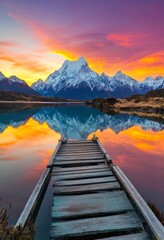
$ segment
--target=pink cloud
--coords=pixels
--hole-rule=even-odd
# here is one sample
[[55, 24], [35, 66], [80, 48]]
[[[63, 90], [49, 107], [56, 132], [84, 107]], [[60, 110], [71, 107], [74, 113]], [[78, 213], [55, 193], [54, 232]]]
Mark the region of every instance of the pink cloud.
[[0, 47], [16, 47], [19, 45], [17, 43], [10, 41], [0, 41]]
[[134, 39], [137, 37], [133, 35], [117, 34], [109, 34], [106, 36], [107, 40], [114, 42], [117, 45], [129, 48], [130, 46], [131, 48], [134, 44]]

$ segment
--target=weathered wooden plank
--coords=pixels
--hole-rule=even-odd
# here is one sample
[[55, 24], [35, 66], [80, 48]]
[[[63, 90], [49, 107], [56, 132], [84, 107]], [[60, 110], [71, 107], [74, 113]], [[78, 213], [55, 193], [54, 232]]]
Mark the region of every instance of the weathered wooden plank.
[[86, 158], [90, 157], [94, 158], [94, 156], [97, 157], [97, 156], [104, 157], [104, 156], [105, 155], [100, 152], [99, 152], [96, 154], [85, 153], [73, 154], [74, 153], [68, 154], [58, 154], [57, 153], [56, 158], [76, 158], [78, 157], [82, 158]]
[[72, 148], [68, 147], [63, 147], [59, 150], [62, 151], [100, 151], [101, 152], [99, 148], [97, 147], [84, 147], [86, 148], [82, 147], [70, 147]]
[[77, 171], [81, 170], [79, 171], [88, 170], [94, 170], [98, 169], [99, 170], [103, 169], [105, 170], [110, 168], [104, 163], [104, 164], [95, 165], [94, 167], [94, 165], [92, 166], [76, 167], [63, 168], [59, 167], [54, 168], [53, 171], [59, 173], [63, 173], [61, 172], [65, 173], [66, 172]]
[[89, 149], [89, 150], [85, 148], [81, 149], [70, 149], [72, 150], [66, 149], [59, 149], [58, 153], [65, 153], [66, 155], [67, 151], [69, 153], [98, 153], [96, 152], [103, 153], [98, 149], [92, 149], [94, 150], [90, 149], [92, 150]]
[[64, 144], [68, 145], [95, 145], [95, 142], [93, 141], [66, 141], [68, 142]]
[[112, 216], [99, 217], [95, 218], [90, 218], [77, 220], [56, 222], [56, 221], [52, 222], [50, 235], [52, 239], [59, 238], [69, 237], [88, 236], [93, 236], [97, 234], [110, 233], [117, 233], [117, 235], [120, 231], [121, 233], [131, 231], [141, 230], [142, 226], [137, 216], [134, 212], [129, 212], [131, 213], [120, 214]]
[[113, 175], [112, 171], [108, 170], [110, 171], [97, 172], [83, 173], [66, 174], [62, 175], [54, 175], [54, 179], [55, 181], [60, 180], [78, 179], [89, 178], [98, 177], [111, 176]]
[[94, 152], [103, 153], [97, 149], [69, 149], [71, 150], [67, 149], [65, 150], [60, 150], [59, 153], [66, 153], [64, 154], [68, 153], [72, 154], [73, 153], [87, 153]]
[[54, 182], [54, 186], [68, 186], [83, 185], [91, 184], [96, 183], [101, 183], [112, 182], [117, 181], [115, 177], [113, 176], [107, 176], [103, 177], [99, 177], [91, 178], [77, 179], [76, 181], [76, 179], [57, 181]]
[[81, 142], [79, 143], [83, 142], [81, 143], [85, 142], [89, 143], [87, 142], [93, 142], [93, 140], [91, 138], [90, 140], [84, 139], [78, 140], [74, 139], [73, 141], [73, 139], [69, 139], [65, 142], [68, 143], [77, 143]]
[[[57, 157], [78, 157], [78, 156], [82, 157], [80, 156], [84, 157], [82, 156], [87, 157], [85, 156], [89, 157], [87, 156], [93, 156], [93, 154], [93, 153], [87, 152], [89, 153], [83, 152], [85, 153], [73, 153], [75, 152], [69, 153], [65, 153], [61, 152], [57, 154]], [[96, 155], [104, 156], [104, 154], [100, 152], [98, 152], [94, 153], [94, 155], [98, 156]]]
[[146, 233], [144, 232], [139, 233], [132, 234], [117, 236], [113, 237], [105, 238], [100, 239], [100, 238], [96, 240], [150, 240], [150, 239]]
[[124, 213], [128, 211], [133, 211], [133, 208], [126, 195], [123, 191], [118, 190], [116, 191], [109, 192], [94, 194], [66, 196], [55, 196], [54, 198], [52, 210], [52, 218], [58, 219], [59, 218], [63, 218], [61, 219], [68, 218], [83, 218], [101, 216], [122, 213]]
[[93, 140], [91, 139], [79, 139], [81, 140], [73, 139], [67, 139], [66, 143], [67, 141], [67, 143], [70, 142], [93, 142]]
[[82, 158], [78, 159], [80, 158], [72, 159], [65, 159], [61, 158], [63, 159], [55, 159], [55, 162], [60, 162], [58, 163], [62, 162], [66, 162], [65, 163], [72, 161], [70, 162], [74, 162], [75, 165], [77, 161], [78, 162], [81, 162], [88, 163], [89, 161], [93, 163], [96, 162], [103, 161], [105, 164], [105, 159], [103, 158], [98, 158], [94, 159], [96, 158], [90, 159], [82, 159], [84, 158], [80, 159]]
[[104, 159], [100, 159], [96, 160], [91, 160], [83, 161], [85, 160], [70, 161], [55, 161], [53, 162], [53, 166], [61, 166], [65, 167], [68, 166], [66, 167], [72, 166], [70, 167], [77, 166], [85, 166], [89, 165], [96, 164], [104, 163]]
[[107, 183], [92, 184], [77, 186], [60, 186], [55, 186], [54, 190], [54, 194], [66, 195], [67, 194], [82, 194], [96, 192], [107, 190], [109, 191], [113, 190], [120, 189], [120, 186], [118, 182], [111, 182]]
[[62, 172], [57, 172], [54, 170], [52, 170], [52, 174], [56, 176], [64, 175], [79, 174], [84, 173], [88, 173], [103, 172], [107, 172], [110, 170], [107, 168], [105, 169], [96, 169], [90, 170], [92, 169], [87, 170], [83, 170], [71, 171], [64, 172], [60, 173]]
[[82, 148], [86, 147], [90, 148], [94, 147], [98, 147], [99, 146], [95, 143], [91, 144], [68, 144], [64, 146], [63, 144], [63, 149], [64, 147], [67, 148]]
[[58, 154], [82, 154], [80, 153], [84, 154], [82, 153], [87, 154], [87, 153], [90, 154], [94, 154], [92, 155], [97, 154], [102, 152], [98, 151], [92, 151], [88, 150], [90, 151], [85, 150], [81, 151], [82, 150], [78, 151], [59, 151]]
[[95, 141], [98, 145], [100, 149], [105, 155], [106, 161], [108, 164], [112, 164], [112, 159], [111, 158], [103, 146], [99, 140], [94, 133], [93, 137], [93, 141], [94, 139]]
[[70, 161], [76, 160], [74, 161], [79, 160], [91, 160], [104, 159], [105, 162], [104, 156], [102, 155], [96, 155], [98, 156], [93, 156], [89, 157], [91, 156], [85, 157], [81, 156], [74, 158], [76, 157], [60, 157], [56, 156], [55, 159], [55, 161], [60, 161], [60, 160], [64, 161], [68, 161], [72, 160]]
[[164, 233], [164, 229], [162, 225], [153, 213], [144, 200], [132, 184], [122, 171], [118, 166], [113, 165], [112, 168], [115, 174], [122, 184], [134, 202], [134, 203], [138, 208], [140, 212], [143, 216], [148, 225], [152, 232], [156, 240], [157, 239], [163, 239]]
[[64, 152], [63, 150], [62, 152], [58, 152], [59, 155], [57, 156], [64, 155], [73, 155], [86, 154], [91, 154], [89, 155], [93, 154], [92, 155], [99, 154], [102, 152], [96, 151], [97, 152], [87, 151], [81, 151], [77, 152], [73, 151], [74, 152], [70, 151], [66, 151]]
[[76, 148], [81, 147], [99, 147], [97, 143], [95, 142], [96, 143], [88, 144], [65, 144], [67, 145], [62, 144], [63, 149], [64, 147], [67, 148], [71, 148], [78, 147]]
[[62, 147], [65, 148], [72, 148], [76, 147], [74, 148], [83, 147], [99, 147], [97, 143], [96, 142], [93, 144], [73, 144], [75, 145], [71, 144], [65, 144], [67, 145], [62, 144]]
[[41, 176], [33, 191], [24, 208], [15, 226], [16, 227], [18, 227], [20, 225], [24, 228], [30, 217], [34, 212], [36, 208], [36, 205], [38, 205], [39, 200], [43, 192], [45, 186], [48, 180], [48, 178], [50, 175], [50, 168], [46, 168], [42, 175]]
[[98, 147], [98, 145], [96, 141], [95, 143], [89, 144], [64, 144], [66, 145], [62, 144], [63, 148], [64, 147], [70, 148], [69, 147], [71, 148], [76, 147]]

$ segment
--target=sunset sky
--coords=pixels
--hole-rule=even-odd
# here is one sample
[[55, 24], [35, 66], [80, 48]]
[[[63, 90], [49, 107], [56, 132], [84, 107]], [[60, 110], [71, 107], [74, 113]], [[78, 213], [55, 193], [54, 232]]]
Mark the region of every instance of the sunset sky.
[[164, 0], [61, 0], [0, 0], [0, 69], [6, 76], [15, 75], [25, 80], [30, 85], [39, 78], [45, 80], [48, 75], [59, 68], [66, 59], [75, 60], [81, 56], [84, 56], [92, 69], [100, 73], [104, 72], [109, 75], [113, 75], [120, 70], [125, 73], [138, 80], [142, 80], [147, 76], [164, 75]]

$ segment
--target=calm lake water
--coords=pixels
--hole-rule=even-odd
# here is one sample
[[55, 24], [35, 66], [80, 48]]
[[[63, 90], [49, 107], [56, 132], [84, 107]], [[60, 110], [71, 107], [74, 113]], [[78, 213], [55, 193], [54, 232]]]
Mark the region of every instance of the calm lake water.
[[[150, 200], [158, 206], [163, 212], [164, 208], [164, 194], [163, 190], [164, 174], [164, 122], [126, 114], [119, 114], [111, 115], [105, 114], [96, 109], [85, 106], [57, 106], [59, 107], [29, 109], [27, 110], [0, 109], [0, 197], [2, 201], [1, 205], [8, 207], [11, 203], [10, 218], [10, 223], [14, 224], [18, 218], [40, 176], [45, 168], [56, 146], [61, 135], [73, 139], [88, 139], [92, 137], [93, 133], [97, 135], [112, 158], [114, 163], [121, 167], [121, 168], [131, 181], [146, 201]], [[49, 219], [52, 201], [52, 183], [50, 183], [44, 200], [42, 204], [36, 220], [37, 229], [36, 240], [48, 239], [48, 235], [50, 223]]]

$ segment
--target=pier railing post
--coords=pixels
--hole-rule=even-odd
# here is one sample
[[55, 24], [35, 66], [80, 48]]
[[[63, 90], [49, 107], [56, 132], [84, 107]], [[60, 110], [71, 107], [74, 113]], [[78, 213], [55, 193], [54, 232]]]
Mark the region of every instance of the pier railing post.
[[113, 164], [111, 157], [109, 155], [101, 143], [96, 135], [97, 134], [93, 134], [93, 138], [92, 139], [97, 142], [100, 149], [103, 153], [105, 157], [107, 165], [109, 165], [109, 167], [112, 163]]

